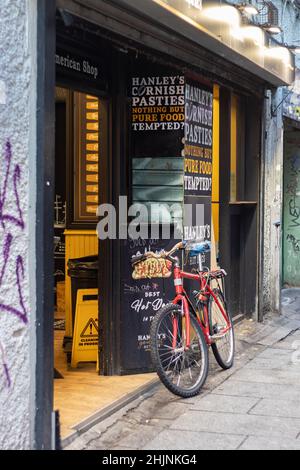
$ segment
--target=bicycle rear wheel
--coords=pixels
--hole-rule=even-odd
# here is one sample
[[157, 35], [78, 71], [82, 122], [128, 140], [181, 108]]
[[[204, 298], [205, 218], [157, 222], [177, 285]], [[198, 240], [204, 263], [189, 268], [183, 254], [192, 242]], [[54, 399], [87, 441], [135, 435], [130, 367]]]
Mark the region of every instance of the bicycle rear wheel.
[[[235, 346], [234, 335], [234, 329], [230, 314], [229, 314], [224, 296], [220, 289], [214, 289], [213, 292], [226, 315], [226, 319], [213, 297], [211, 297], [209, 304], [209, 313], [210, 335], [217, 338], [215, 342], [212, 345], [212, 350], [218, 364], [225, 370], [232, 368], [234, 361]], [[227, 329], [228, 323], [231, 327], [223, 336], [221, 331]]]
[[173, 304], [169, 304], [162, 309], [156, 316], [152, 322], [150, 334], [151, 340], [151, 354], [153, 363], [156, 368], [158, 376], [164, 385], [174, 394], [184, 398], [192, 397], [198, 394], [205, 383], [208, 373], [208, 350], [203, 333], [196, 319], [191, 314], [190, 319], [190, 339], [191, 343], [190, 348], [186, 351], [186, 320], [184, 315], [182, 315], [181, 308]]

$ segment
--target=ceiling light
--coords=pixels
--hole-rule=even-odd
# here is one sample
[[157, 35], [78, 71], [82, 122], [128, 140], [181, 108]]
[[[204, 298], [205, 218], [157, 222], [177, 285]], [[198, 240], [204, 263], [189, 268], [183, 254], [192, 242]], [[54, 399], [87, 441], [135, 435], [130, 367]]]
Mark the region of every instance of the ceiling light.
[[241, 17], [239, 13], [235, 7], [227, 5], [220, 6], [204, 8], [202, 14], [206, 17], [213, 21], [226, 23], [230, 25], [235, 27], [239, 26], [241, 21]]
[[254, 26], [244, 26], [244, 27], [233, 29], [231, 31], [231, 35], [235, 37], [237, 39], [241, 41], [244, 41], [245, 39], [252, 40], [255, 45], [262, 47], [265, 45], [265, 34], [261, 28]]

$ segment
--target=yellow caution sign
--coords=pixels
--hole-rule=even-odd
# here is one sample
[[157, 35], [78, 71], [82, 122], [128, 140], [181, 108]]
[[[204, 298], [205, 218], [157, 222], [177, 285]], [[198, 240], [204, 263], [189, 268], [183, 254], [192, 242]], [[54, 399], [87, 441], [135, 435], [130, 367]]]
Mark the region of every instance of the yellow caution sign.
[[97, 362], [98, 354], [98, 342], [99, 338], [98, 317], [98, 289], [85, 289], [83, 290], [78, 290], [77, 294], [76, 313], [73, 337], [72, 356], [71, 367], [76, 368], [80, 362]]

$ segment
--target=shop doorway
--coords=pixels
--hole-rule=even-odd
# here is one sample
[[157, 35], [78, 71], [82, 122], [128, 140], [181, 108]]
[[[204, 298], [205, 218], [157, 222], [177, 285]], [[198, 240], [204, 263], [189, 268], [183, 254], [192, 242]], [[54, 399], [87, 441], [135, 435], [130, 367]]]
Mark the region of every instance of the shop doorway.
[[[98, 339], [99, 335], [98, 300], [98, 239], [96, 233], [97, 218], [96, 213], [100, 198], [99, 174], [101, 170], [99, 163], [100, 155], [103, 160], [107, 160], [107, 100], [94, 95], [64, 86], [57, 86], [55, 104], [55, 180], [54, 225], [55, 245], [54, 256], [55, 314], [54, 327], [54, 383], [56, 407], [60, 409], [62, 417], [62, 433], [67, 435], [69, 427], [79, 422], [95, 409], [85, 398], [86, 407], [78, 407], [75, 402], [84, 391], [87, 383], [98, 383]], [[89, 307], [87, 314], [83, 301], [86, 296]], [[81, 304], [77, 303], [80, 293], [84, 294]], [[84, 264], [79, 261], [89, 256], [89, 261]], [[88, 267], [90, 271], [84, 271], [84, 267]], [[82, 408], [85, 408], [84, 416], [81, 412]], [[66, 407], [67, 393], [69, 402]]]
[[56, 90], [55, 109], [56, 113], [55, 130], [55, 178], [54, 223], [55, 246], [54, 257], [55, 312], [54, 329], [54, 407], [60, 411], [61, 434], [63, 439], [82, 429], [92, 417], [100, 414], [131, 393], [138, 393], [154, 379], [154, 374], [129, 375], [129, 377], [113, 376], [113, 372], [102, 365], [118, 361], [111, 344], [104, 343], [110, 329], [118, 330], [118, 324], [107, 324], [107, 316], [112, 317], [113, 309], [106, 310], [109, 304], [110, 292], [97, 286], [103, 286], [102, 280], [107, 274], [104, 261], [108, 259], [104, 252], [107, 248], [104, 242], [99, 242], [96, 231], [98, 219], [96, 214], [98, 206], [102, 202], [107, 202], [107, 190], [110, 185], [107, 176], [110, 165], [109, 138], [111, 131], [109, 115], [111, 108], [109, 97], [100, 96], [93, 92], [80, 90], [58, 83]]
[[222, 151], [220, 158], [220, 249], [219, 253], [220, 263], [228, 273], [226, 280], [227, 297], [229, 308], [233, 318], [237, 321], [245, 316], [258, 317], [256, 298], [258, 287], [258, 254], [257, 250], [258, 236], [259, 188], [259, 168], [261, 149], [260, 125], [261, 121], [261, 104], [256, 98], [236, 94], [223, 88], [220, 94], [220, 113], [223, 118], [220, 124], [220, 147]]

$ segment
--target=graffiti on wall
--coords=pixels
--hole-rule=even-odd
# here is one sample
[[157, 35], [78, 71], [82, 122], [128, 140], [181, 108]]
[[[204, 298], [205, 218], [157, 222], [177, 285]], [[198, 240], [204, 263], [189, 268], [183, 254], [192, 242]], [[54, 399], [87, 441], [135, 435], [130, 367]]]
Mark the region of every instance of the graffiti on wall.
[[[28, 322], [28, 315], [24, 300], [24, 278], [25, 274], [23, 257], [13, 249], [14, 238], [24, 231], [25, 227], [23, 213], [21, 208], [19, 192], [21, 177], [21, 167], [17, 164], [13, 165], [12, 158], [12, 149], [10, 141], [7, 140], [4, 151], [4, 160], [2, 163], [4, 177], [0, 189], [0, 237], [2, 248], [0, 245], [0, 257], [1, 261], [0, 268], [0, 313], [15, 316], [21, 323], [26, 325]], [[0, 343], [1, 360], [6, 383], [9, 388], [11, 384], [11, 379], [6, 357], [5, 349], [4, 345]], [[11, 282], [11, 278], [8, 279], [8, 274], [12, 266], [14, 274], [14, 286], [16, 289], [16, 294], [6, 295], [2, 297], [3, 288], [7, 282]]]
[[300, 260], [300, 155], [299, 144], [300, 146], [299, 136], [295, 133], [290, 133], [286, 140], [285, 149], [285, 162], [284, 173], [285, 177], [284, 198], [284, 228], [283, 251], [284, 255], [283, 260], [283, 271], [284, 283], [290, 286], [300, 286], [299, 262]]

